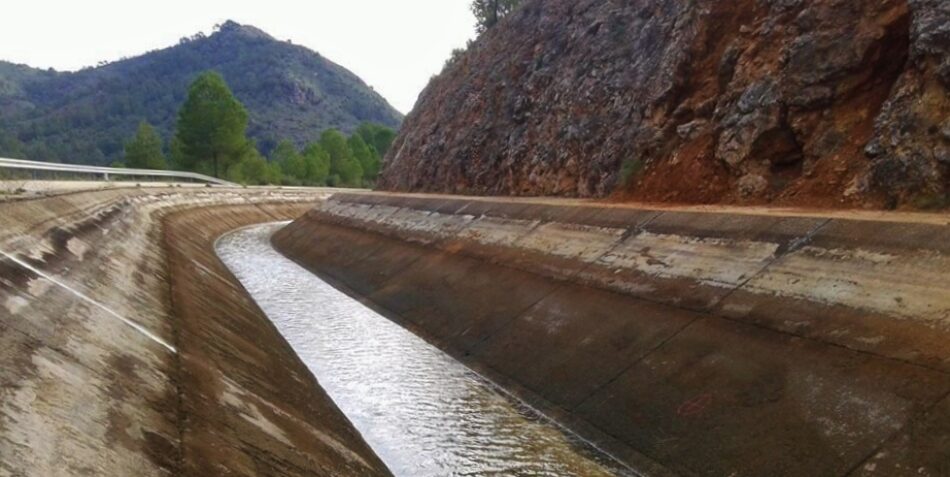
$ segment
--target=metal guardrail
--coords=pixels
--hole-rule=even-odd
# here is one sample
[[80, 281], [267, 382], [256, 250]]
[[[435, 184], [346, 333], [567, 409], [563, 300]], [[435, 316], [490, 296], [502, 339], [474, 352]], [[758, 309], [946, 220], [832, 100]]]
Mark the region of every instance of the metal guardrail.
[[220, 185], [238, 187], [238, 184], [201, 174], [189, 172], [164, 170], [132, 169], [50, 163], [15, 159], [0, 158], [0, 169], [11, 169], [35, 171], [61, 172], [102, 176], [104, 180], [110, 180], [110, 176], [127, 176], [183, 179]]

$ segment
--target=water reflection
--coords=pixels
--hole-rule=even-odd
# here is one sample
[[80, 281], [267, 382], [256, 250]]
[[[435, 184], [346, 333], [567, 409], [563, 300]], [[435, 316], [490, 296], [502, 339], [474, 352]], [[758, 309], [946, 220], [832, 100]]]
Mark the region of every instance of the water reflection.
[[268, 224], [238, 231], [219, 240], [218, 253], [284, 335], [329, 394], [396, 476], [588, 476], [629, 475], [615, 462], [567, 434], [529, 408], [511, 400], [472, 371], [428, 343], [338, 291], [274, 250], [268, 239], [282, 224]]

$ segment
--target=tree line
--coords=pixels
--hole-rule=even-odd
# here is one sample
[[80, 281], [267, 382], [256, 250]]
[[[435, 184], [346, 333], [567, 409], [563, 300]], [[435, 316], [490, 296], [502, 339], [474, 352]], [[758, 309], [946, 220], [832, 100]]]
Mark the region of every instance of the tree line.
[[[521, 4], [522, 0], [473, 0], [470, 6], [470, 10], [475, 17], [476, 23], [475, 25], [477, 34], [480, 35], [495, 27], [501, 20], [514, 12]], [[475, 40], [469, 40], [464, 47], [453, 49], [449, 57], [443, 66], [443, 70], [459, 62], [469, 48], [473, 46]]]
[[476, 30], [480, 34], [495, 26], [502, 18], [512, 13], [520, 4], [522, 0], [474, 0], [471, 5], [470, 8], [476, 19]]
[[290, 140], [281, 141], [266, 159], [258, 150], [255, 143], [246, 136], [249, 115], [246, 109], [234, 96], [221, 75], [213, 71], [201, 74], [190, 86], [187, 97], [179, 112], [174, 135], [169, 145], [170, 157], [166, 158], [161, 137], [154, 127], [143, 120], [136, 133], [125, 145], [124, 163], [118, 165], [131, 168], [172, 169], [197, 172], [249, 185], [292, 185], [354, 187], [373, 186], [380, 171], [382, 159], [397, 134], [390, 128], [365, 122], [349, 138], [335, 128], [327, 130], [300, 150]]
[[[221, 75], [215, 72], [207, 72], [200, 75], [190, 86], [186, 100], [179, 112], [174, 135], [170, 143], [170, 157], [166, 159], [160, 134], [149, 123], [142, 121], [136, 134], [125, 146], [123, 167], [157, 169], [171, 168], [202, 173], [244, 184], [270, 184], [353, 187], [370, 186], [375, 183], [381, 167], [381, 158], [385, 155], [396, 135], [395, 131], [380, 125], [364, 123], [349, 137], [334, 129], [323, 131], [319, 138], [299, 149], [289, 140], [281, 141], [272, 151], [269, 158], [264, 157], [246, 134], [249, 117], [247, 110], [234, 96]], [[481, 34], [490, 29], [520, 6], [521, 0], [472, 0], [471, 9], [476, 18], [477, 31]], [[453, 58], [459, 56], [462, 50], [453, 52]]]

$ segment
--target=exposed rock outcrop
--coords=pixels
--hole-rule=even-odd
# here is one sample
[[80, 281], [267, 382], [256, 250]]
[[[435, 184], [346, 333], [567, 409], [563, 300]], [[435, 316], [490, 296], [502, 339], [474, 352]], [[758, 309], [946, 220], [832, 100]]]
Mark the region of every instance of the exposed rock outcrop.
[[381, 184], [385, 189], [487, 194], [605, 196], [613, 192], [631, 199], [688, 202], [772, 202], [809, 205], [892, 205], [944, 198], [950, 186], [950, 3], [940, 0], [744, 0], [732, 2], [662, 1], [528, 0], [521, 9], [480, 39], [428, 86], [388, 155]]

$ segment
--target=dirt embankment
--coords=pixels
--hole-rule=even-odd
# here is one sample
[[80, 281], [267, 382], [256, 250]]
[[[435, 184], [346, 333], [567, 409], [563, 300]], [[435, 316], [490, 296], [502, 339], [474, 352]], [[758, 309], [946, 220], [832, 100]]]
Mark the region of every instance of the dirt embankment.
[[212, 252], [215, 236], [242, 225], [294, 218], [320, 198], [312, 192], [202, 189], [130, 189], [67, 193], [45, 198], [0, 203], [0, 250], [9, 255], [0, 256], [0, 356], [6, 364], [0, 372], [0, 474], [48, 476], [57, 475], [280, 475], [388, 475], [387, 471], [321, 390], [311, 375]]
[[950, 201], [950, 3], [943, 0], [747, 0], [738, 1], [640, 0], [623, 2], [595, 0], [527, 0], [515, 13], [478, 39], [469, 50], [432, 81], [405, 122], [386, 159], [380, 185], [387, 190], [503, 195], [607, 196], [613, 192], [618, 199], [680, 203], [769, 203], [832, 207], [946, 206]]
[[337, 195], [275, 235], [277, 248], [339, 287], [421, 335], [650, 475], [768, 476], [946, 476], [950, 470], [950, 270], [950, 225], [945, 221], [914, 222], [905, 217], [870, 221], [818, 216], [691, 212], [544, 201], [377, 195]]

